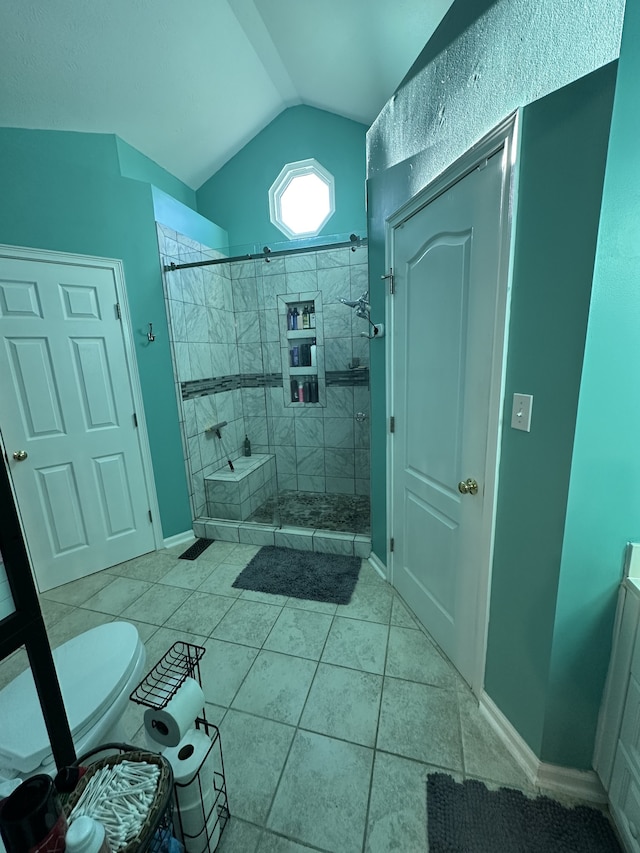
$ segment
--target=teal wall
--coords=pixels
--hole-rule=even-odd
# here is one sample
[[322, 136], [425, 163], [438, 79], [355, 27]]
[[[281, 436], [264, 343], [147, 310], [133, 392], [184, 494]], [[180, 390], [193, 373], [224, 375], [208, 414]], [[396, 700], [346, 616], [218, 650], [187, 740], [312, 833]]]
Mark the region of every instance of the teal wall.
[[640, 454], [639, 450], [640, 396], [637, 391], [640, 368], [639, 332], [640, 328], [640, 182], [640, 112], [638, 108], [638, 82], [640, 78], [640, 0], [627, 0], [608, 152], [589, 321], [579, 401], [555, 622], [547, 725], [543, 742], [542, 757], [568, 751], [563, 742], [572, 730], [565, 709], [570, 701], [584, 735], [585, 750], [596, 723], [593, 710], [598, 701], [607, 663], [617, 583], [620, 578], [626, 541], [640, 540]]
[[[504, 574], [505, 586], [493, 586], [492, 595], [498, 597], [491, 618], [496, 650], [511, 643], [510, 595], [523, 592], [522, 603], [537, 589], [553, 609], [563, 533], [563, 509], [558, 516], [554, 510], [566, 504], [573, 434], [593, 262], [608, 125], [615, 78], [614, 63], [523, 109], [519, 204], [517, 215], [519, 243], [515, 259], [505, 405], [510, 412], [509, 393], [534, 393], [534, 432], [526, 434], [504, 429], [501, 479], [511, 463], [532, 474], [536, 487], [514, 497], [510, 486], [502, 483], [499, 495], [495, 561], [498, 578]], [[384, 269], [386, 218], [410, 199], [415, 192], [412, 182], [416, 172], [425, 171], [431, 153], [428, 149], [368, 179], [370, 290], [373, 316], [384, 316], [386, 295], [379, 276]], [[372, 549], [386, 563], [387, 544], [386, 513], [386, 446], [387, 440], [384, 351], [372, 345], [372, 448]], [[533, 553], [541, 560], [553, 555], [551, 575], [542, 576], [537, 567], [526, 591], [511, 579], [509, 553], [517, 537], [508, 537], [509, 529], [527, 530], [531, 513], [542, 512], [541, 525], [550, 522], [546, 540], [537, 541]], [[534, 684], [548, 676], [539, 672], [538, 651], [527, 674]], [[558, 244], [554, 253], [539, 251], [542, 239]], [[487, 660], [487, 678], [494, 675], [493, 659]], [[593, 145], [583, 146], [584, 133], [593, 138]], [[551, 477], [549, 495], [545, 495], [545, 476]], [[519, 629], [513, 641], [521, 646]], [[506, 512], [504, 524], [500, 527], [501, 512]], [[534, 725], [528, 736], [535, 742]], [[513, 696], [514, 707], [523, 705]]]
[[455, 0], [452, 4], [434, 33], [421, 52], [403, 79], [399, 88], [401, 89], [421, 71], [434, 61], [440, 54], [444, 54], [458, 39], [461, 33], [471, 28], [474, 23], [484, 16], [491, 6], [495, 5], [499, 0]]
[[222, 251], [226, 254], [228, 246], [228, 237], [227, 232], [192, 209], [156, 187], [152, 186], [152, 193], [154, 210], [156, 221], [206, 246]]
[[[507, 365], [485, 683], [486, 691], [538, 756], [556, 763], [588, 768], [593, 745], [593, 727], [600, 700], [602, 661], [607, 656], [608, 640], [592, 623], [578, 621], [569, 635], [556, 634], [554, 626], [563, 541], [575, 427], [615, 77], [614, 63], [524, 108], [522, 115], [519, 175]], [[551, 656], [571, 646], [583, 652], [592, 676], [585, 685], [575, 665], [563, 673], [571, 698], [553, 723], [559, 735], [553, 748], [544, 753], [541, 747], [549, 722]], [[516, 391], [534, 395], [532, 427], [530, 434], [511, 429], [510, 423], [511, 398]], [[592, 578], [571, 580], [573, 601], [593, 591]], [[599, 620], [610, 617], [608, 596], [599, 605]]]
[[270, 222], [268, 193], [269, 189], [286, 163], [313, 157], [335, 177], [335, 211], [322, 231], [323, 235], [348, 235], [353, 232], [365, 236], [366, 220], [364, 192], [365, 176], [365, 126], [325, 111], [306, 106], [297, 106], [285, 110], [196, 191], [198, 210], [206, 218], [217, 223], [228, 232], [231, 254], [240, 247], [245, 251], [287, 241], [286, 236]]
[[[2, 191], [0, 210], [0, 241], [7, 244], [122, 259], [124, 267], [139, 372], [164, 536], [175, 535], [191, 528], [191, 518], [179, 428], [155, 228], [152, 192], [148, 183], [121, 177], [116, 136], [2, 128], [0, 132], [0, 184]], [[157, 333], [156, 342], [149, 346], [145, 335], [150, 321]]]
[[[383, 316], [386, 296], [379, 277], [385, 270], [385, 221], [516, 107], [523, 106], [519, 184], [516, 206], [509, 349], [507, 355], [505, 416], [508, 420], [513, 392], [534, 393], [533, 428], [528, 436], [504, 427], [500, 462], [485, 690], [538, 757], [548, 762], [582, 768], [590, 768], [595, 726], [610, 648], [614, 593], [621, 574], [622, 545], [635, 534], [628, 523], [631, 513], [619, 513], [620, 496], [610, 499], [619, 518], [616, 537], [585, 554], [599, 532], [609, 534], [611, 521], [597, 521], [599, 507], [611, 498], [592, 488], [587, 468], [573, 453], [580, 445], [582, 361], [594, 308], [590, 301], [612, 101], [623, 6], [587, 2], [578, 14], [571, 0], [515, 0], [505, 3], [455, 1], [444, 22], [367, 134], [369, 251], [372, 315]], [[384, 562], [387, 554], [385, 453], [387, 441], [384, 353], [372, 346], [372, 550]], [[597, 426], [585, 432], [584, 447], [601, 454], [604, 468], [613, 450], [596, 446]], [[610, 354], [602, 383], [612, 385]], [[578, 491], [582, 502], [594, 501], [591, 512], [583, 516]], [[595, 423], [610, 419], [602, 410], [602, 393]], [[636, 370], [622, 370], [628, 387]], [[584, 525], [591, 528], [585, 544], [579, 537]], [[560, 37], [568, 48], [559, 56], [556, 47]], [[620, 457], [630, 452], [631, 435]], [[510, 75], [514, 62], [522, 73]]]
[[196, 210], [196, 195], [194, 190], [190, 188], [177, 178], [139, 151], [116, 136], [115, 139], [121, 175], [153, 185], [171, 196], [184, 205]]

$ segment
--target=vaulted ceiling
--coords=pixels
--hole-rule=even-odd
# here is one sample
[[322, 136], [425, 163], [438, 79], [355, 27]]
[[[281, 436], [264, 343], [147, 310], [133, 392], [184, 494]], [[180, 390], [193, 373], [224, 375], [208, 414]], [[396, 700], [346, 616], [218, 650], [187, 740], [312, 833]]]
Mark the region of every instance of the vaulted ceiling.
[[305, 103], [369, 125], [394, 91], [451, 4], [451, 0], [193, 0], [110, 0], [109, 4], [76, 0], [4, 0], [0, 14], [0, 126], [115, 133], [193, 188], [197, 188], [286, 107]]

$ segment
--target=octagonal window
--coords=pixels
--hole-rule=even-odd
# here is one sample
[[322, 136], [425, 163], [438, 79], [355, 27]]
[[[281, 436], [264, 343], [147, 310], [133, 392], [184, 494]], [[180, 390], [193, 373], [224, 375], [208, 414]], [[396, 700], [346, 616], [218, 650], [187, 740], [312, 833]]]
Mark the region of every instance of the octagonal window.
[[313, 236], [318, 234], [335, 211], [334, 188], [334, 177], [313, 158], [285, 165], [269, 191], [270, 219], [289, 238]]

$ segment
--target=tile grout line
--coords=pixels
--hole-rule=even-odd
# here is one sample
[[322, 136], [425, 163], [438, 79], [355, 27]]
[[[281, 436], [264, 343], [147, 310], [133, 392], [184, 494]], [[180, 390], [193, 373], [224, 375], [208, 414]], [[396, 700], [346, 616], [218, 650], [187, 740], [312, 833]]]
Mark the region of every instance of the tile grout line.
[[[299, 731], [312, 733], [320, 736], [329, 737], [329, 736], [320, 732], [316, 733], [312, 730], [304, 729], [300, 725], [309, 697], [310, 692], [318, 672], [320, 664], [332, 629], [338, 616], [337, 609], [333, 616], [319, 657], [317, 661], [315, 671], [305, 698], [287, 754], [283, 764], [265, 820], [264, 831], [270, 831], [267, 826], [279, 789], [293, 746], [293, 744]], [[392, 616], [392, 606], [390, 606], [387, 624], [387, 636], [385, 646], [385, 658], [383, 667], [380, 703], [378, 710], [378, 722], [376, 728], [376, 735], [373, 748], [367, 747], [345, 739], [334, 737], [332, 739], [337, 740], [372, 750], [372, 760], [367, 801], [367, 808], [365, 812], [365, 818], [363, 830], [363, 848], [367, 835], [367, 828], [368, 816], [374, 765], [375, 761], [375, 743], [377, 740], [377, 730], [379, 723], [380, 712], [382, 696], [382, 691], [384, 683], [384, 671], [386, 668], [386, 662], [390, 632], [390, 624]], [[360, 621], [364, 623], [370, 624], [370, 620], [358, 619], [353, 621]], [[359, 670], [353, 669], [352, 671], [364, 672], [364, 670]], [[347, 669], [352, 669], [348, 667], [341, 667]], [[287, 605], [285, 604], [282, 609]]]
[[335, 613], [332, 617], [323, 645], [316, 663], [316, 667], [308, 688], [304, 703], [300, 712], [290, 744], [278, 778], [270, 804], [265, 817], [264, 829], [267, 830], [267, 825], [276, 799], [278, 794], [283, 775], [289, 759], [293, 746], [295, 740], [300, 729], [300, 721], [303, 715], [313, 683], [317, 675], [320, 663], [332, 628], [336, 617]]
[[389, 621], [387, 627], [387, 638], [385, 648], [385, 655], [383, 669], [382, 679], [375, 734], [373, 751], [365, 816], [364, 831], [362, 845], [362, 853], [365, 853], [366, 844], [369, 833], [369, 820], [373, 782], [376, 760], [378, 739], [383, 699], [390, 640], [391, 634], [391, 622], [393, 611], [393, 598], [389, 610]]

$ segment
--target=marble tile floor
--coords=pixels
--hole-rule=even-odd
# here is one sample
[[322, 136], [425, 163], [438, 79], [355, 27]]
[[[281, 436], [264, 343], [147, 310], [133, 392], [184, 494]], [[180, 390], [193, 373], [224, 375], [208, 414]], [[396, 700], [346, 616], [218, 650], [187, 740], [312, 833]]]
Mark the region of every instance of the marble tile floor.
[[[427, 849], [425, 783], [428, 772], [444, 769], [458, 779], [471, 777], [536, 793], [481, 714], [469, 690], [392, 589], [365, 561], [350, 605], [339, 606], [233, 589], [232, 582], [258, 548], [250, 545], [215, 542], [193, 562], [177, 559], [188, 543], [169, 550], [155, 552], [42, 594], [41, 603], [52, 647], [93, 626], [121, 618], [135, 623], [145, 644], [149, 669], [177, 639], [205, 646], [201, 670], [209, 720], [220, 727], [231, 817], [219, 847], [222, 853], [391, 853], [425, 853]], [[129, 742], [146, 746], [140, 706], [130, 703], [123, 721]], [[26, 653], [20, 650], [0, 664], [0, 686], [26, 666]]]
[[280, 490], [278, 495], [271, 497], [250, 516], [249, 521], [271, 524], [276, 523], [285, 526], [301, 527], [350, 532], [356, 534], [370, 534], [370, 506], [369, 497], [364, 495], [317, 493], [288, 490]]

